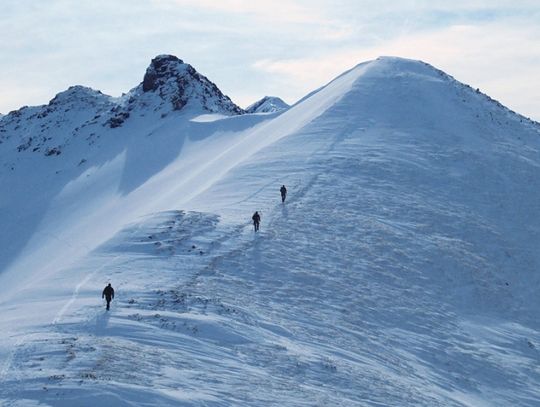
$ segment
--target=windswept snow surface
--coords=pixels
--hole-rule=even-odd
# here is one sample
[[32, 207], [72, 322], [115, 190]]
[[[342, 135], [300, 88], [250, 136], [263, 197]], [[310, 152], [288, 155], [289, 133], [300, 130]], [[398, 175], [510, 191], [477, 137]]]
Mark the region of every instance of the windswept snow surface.
[[[540, 218], [540, 127], [423, 62], [382, 57], [354, 68], [278, 116], [250, 115], [222, 118], [191, 110], [161, 118], [137, 117], [118, 129], [102, 131], [102, 147], [92, 150], [75, 140], [56, 157], [19, 156], [3, 144], [2, 186], [13, 193], [2, 202], [2, 221], [17, 217], [8, 232], [16, 241], [0, 276], [0, 401], [7, 406], [131, 406], [226, 405], [327, 406], [537, 406], [540, 402], [539, 244]], [[117, 289], [111, 312], [106, 312], [99, 297], [108, 280]], [[249, 218], [256, 209], [262, 213], [261, 232], [254, 234]], [[279, 188], [284, 183], [290, 192], [284, 205], [280, 203]]]

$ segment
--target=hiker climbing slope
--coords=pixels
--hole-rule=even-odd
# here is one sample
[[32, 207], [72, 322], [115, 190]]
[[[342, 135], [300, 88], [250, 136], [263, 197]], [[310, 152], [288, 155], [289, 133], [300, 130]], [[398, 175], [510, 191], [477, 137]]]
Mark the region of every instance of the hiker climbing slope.
[[106, 309], [109, 310], [110, 308], [110, 303], [114, 297], [114, 290], [111, 285], [110, 282], [104, 289], [102, 293], [102, 298], [105, 298], [107, 303], [106, 305]]
[[282, 185], [282, 187], [280, 189], [282, 201], [282, 203], [284, 202], [286, 198], [287, 190], [285, 186], [286, 185]]
[[254, 229], [256, 233], [259, 229], [259, 226], [261, 218], [257, 210], [253, 215], [252, 218], [254, 226]]

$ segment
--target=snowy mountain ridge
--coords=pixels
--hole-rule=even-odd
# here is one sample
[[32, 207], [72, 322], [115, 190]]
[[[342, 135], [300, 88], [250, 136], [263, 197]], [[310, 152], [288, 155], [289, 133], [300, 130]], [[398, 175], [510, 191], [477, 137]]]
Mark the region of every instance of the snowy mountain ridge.
[[[48, 146], [46, 142], [59, 143], [49, 133], [57, 134], [59, 127], [63, 133], [69, 132], [73, 137], [82, 133], [89, 138], [101, 131], [100, 126], [115, 128], [122, 126], [132, 115], [139, 117], [147, 115], [155, 115], [157, 120], [170, 114], [184, 110], [231, 115], [240, 114], [244, 111], [237, 106], [204, 76], [199, 74], [192, 66], [171, 55], [160, 55], [153, 59], [147, 70], [141, 83], [125, 95], [119, 98], [110, 97], [90, 88], [82, 86], [74, 86], [56, 95], [46, 106], [27, 107], [11, 112], [3, 118], [0, 124], [0, 141], [5, 141], [9, 138], [14, 138], [16, 143], [22, 141], [21, 148], [48, 153], [46, 152], [59, 146]], [[42, 140], [35, 144], [36, 137]], [[65, 143], [65, 137], [60, 144]]]
[[[179, 88], [173, 77], [189, 74], [181, 62], [166, 58], [151, 69], [148, 80], [117, 101], [80, 87], [72, 90], [43, 118], [38, 118], [44, 107], [24, 109], [2, 121], [0, 184], [8, 192], [0, 200], [0, 220], [8, 232], [0, 235], [0, 400], [4, 406], [61, 406], [105, 404], [110, 406], [189, 405], [483, 406], [500, 405], [536, 406], [539, 399], [540, 331], [538, 285], [540, 218], [540, 127], [424, 62], [385, 57], [356, 66], [277, 115], [226, 114], [207, 117], [213, 104], [201, 98], [175, 112], [172, 102]], [[109, 313], [99, 301], [104, 284], [111, 281], [117, 293]], [[131, 113], [118, 127], [109, 126], [111, 108]], [[78, 114], [69, 94], [82, 93], [88, 102]], [[261, 231], [254, 234], [249, 217], [257, 209], [262, 215]], [[59, 154], [33, 150], [46, 134], [47, 148], [60, 145]], [[290, 191], [282, 205], [278, 188], [284, 183]], [[23, 138], [32, 138], [30, 147], [17, 151]]]
[[94, 107], [99, 104], [110, 100], [111, 98], [98, 91], [94, 90], [91, 88], [79, 85], [75, 85], [70, 87], [65, 91], [59, 93], [50, 101], [49, 106], [62, 106], [68, 108], [74, 106], [74, 104], [79, 104], [86, 106]]

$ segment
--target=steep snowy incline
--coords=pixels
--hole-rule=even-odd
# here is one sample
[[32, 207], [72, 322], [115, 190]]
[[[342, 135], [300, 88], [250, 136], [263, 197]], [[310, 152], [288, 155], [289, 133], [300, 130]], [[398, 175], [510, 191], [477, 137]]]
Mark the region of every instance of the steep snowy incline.
[[[261, 117], [247, 116], [206, 123], [188, 121], [197, 110], [178, 116], [166, 117], [156, 122], [135, 116], [114, 130], [116, 136], [112, 139], [106, 130], [107, 140], [93, 150], [87, 151], [83, 140], [67, 145], [59, 161], [51, 162], [29, 156], [17, 157], [16, 176], [6, 173], [3, 182], [12, 193], [5, 205], [15, 216], [4, 219], [6, 224], [12, 224], [13, 236], [6, 236], [20, 244], [26, 242], [20, 252], [5, 251], [2, 256], [3, 260], [9, 260], [9, 267], [0, 274], [1, 300], [4, 318], [1, 327], [5, 335], [1, 338], [0, 349], [6, 372], [10, 371], [12, 348], [26, 340], [28, 332], [44, 321], [56, 321], [96, 271], [109, 269], [109, 259], [97, 264], [92, 272], [80, 264], [85, 256], [120, 230], [146, 214], [178, 208], [251, 154], [302, 127], [342, 97], [361, 73], [361, 69], [340, 78], [313, 97], [291, 115], [257, 124]], [[39, 298], [44, 299], [40, 304], [40, 315], [33, 313], [34, 304]], [[13, 323], [20, 314], [25, 316], [21, 322]], [[27, 197], [34, 194], [33, 207]]]
[[[540, 134], [538, 125], [512, 114], [495, 102], [426, 65], [406, 60], [384, 58], [357, 80], [352, 90], [331, 108], [297, 134], [271, 146], [192, 202], [193, 208], [212, 210], [209, 200], [220, 202], [222, 216], [235, 218], [256, 208], [263, 211], [262, 235], [254, 244], [229, 254], [200, 287], [207, 293], [209, 285], [221, 300], [241, 309], [250, 309], [261, 326], [280, 327], [286, 340], [287, 365], [276, 350], [268, 360], [268, 375], [276, 387], [295, 377], [302, 390], [288, 389], [275, 404], [307, 405], [437, 405], [452, 406], [507, 405], [536, 406], [540, 400], [538, 367], [540, 331], [538, 287], [540, 216], [540, 171]], [[248, 186], [254, 193], [246, 202], [230, 192], [238, 185]], [[289, 185], [289, 198], [285, 206], [279, 205], [279, 184]]]
[[[44, 231], [43, 222], [49, 217], [56, 230], [69, 225], [68, 215], [80, 217], [111, 200], [114, 193], [127, 194], [158, 173], [177, 157], [187, 137], [202, 138], [215, 130], [210, 126], [195, 129], [189, 126], [189, 117], [207, 113], [219, 114], [225, 117], [242, 113], [240, 109], [211, 82], [188, 64], [171, 55], [162, 55], [153, 59], [140, 85], [121, 97], [114, 98], [82, 86], [74, 86], [59, 94], [45, 106], [27, 107], [11, 112], [0, 120], [0, 182], [4, 190], [11, 193], [0, 196], [0, 222], [9, 233], [0, 234], [0, 275], [20, 258], [28, 259], [27, 253], [36, 251], [31, 239], [40, 243], [57, 238], [53, 230]], [[81, 187], [83, 196], [74, 196], [69, 210], [65, 213], [54, 203], [66, 189], [74, 191], [74, 183]], [[252, 125], [256, 118], [239, 123], [237, 130]], [[32, 273], [36, 265], [29, 267], [26, 273]], [[69, 242], [77, 246], [78, 239], [73, 239]]]
[[[138, 183], [136, 188], [119, 189], [118, 174], [130, 176], [123, 164], [112, 161], [94, 171], [108, 186], [108, 192], [96, 181], [84, 200], [97, 193], [105, 205], [88, 204], [84, 225], [68, 213], [82, 201], [78, 194], [89, 186], [78, 179], [58, 196], [41, 226], [43, 234], [53, 228], [60, 214], [69, 218], [60, 230], [54, 230], [56, 241], [44, 240], [39, 250], [60, 255], [80, 249], [73, 266], [51, 267], [42, 280], [19, 291], [13, 280], [12, 300], [0, 304], [3, 317], [0, 345], [2, 359], [0, 399], [8, 406], [30, 405], [73, 406], [73, 402], [112, 405], [340, 405], [344, 406], [417, 405], [427, 406], [538, 405], [540, 325], [537, 315], [539, 207], [540, 128], [422, 62], [385, 58], [358, 66], [278, 116], [261, 122], [254, 115], [207, 122], [188, 122], [181, 130], [187, 135], [166, 166]], [[118, 290], [112, 313], [106, 314], [95, 298], [109, 278]], [[174, 146], [178, 122], [172, 120], [152, 133]], [[263, 213], [261, 233], [254, 236], [248, 219], [255, 209]], [[290, 189], [284, 206], [278, 196], [281, 183]], [[90, 251], [115, 233], [115, 238]], [[77, 249], [80, 238], [87, 247]], [[41, 316], [33, 316], [38, 303]]]

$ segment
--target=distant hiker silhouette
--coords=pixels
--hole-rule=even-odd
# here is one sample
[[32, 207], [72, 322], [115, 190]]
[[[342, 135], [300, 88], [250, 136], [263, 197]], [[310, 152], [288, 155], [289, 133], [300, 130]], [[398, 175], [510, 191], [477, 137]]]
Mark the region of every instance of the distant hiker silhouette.
[[286, 185], [282, 185], [282, 187], [280, 189], [282, 201], [282, 203], [284, 202], [286, 198], [287, 190], [285, 186]]
[[104, 289], [102, 293], [102, 298], [105, 298], [107, 303], [106, 308], [108, 311], [110, 308], [110, 303], [111, 301], [114, 297], [114, 290], [111, 285], [110, 282]]
[[252, 218], [254, 226], [254, 228], [255, 232], [259, 230], [259, 226], [261, 218], [258, 212], [257, 211], [253, 214]]

